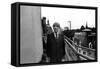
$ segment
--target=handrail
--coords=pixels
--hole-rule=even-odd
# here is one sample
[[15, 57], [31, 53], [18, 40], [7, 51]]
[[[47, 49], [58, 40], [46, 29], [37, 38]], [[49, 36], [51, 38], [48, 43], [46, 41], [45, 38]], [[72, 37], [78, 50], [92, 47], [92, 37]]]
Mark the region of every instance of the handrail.
[[73, 43], [76, 47], [86, 49], [91, 51], [95, 51], [95, 49], [91, 49], [86, 47], [76, 45], [73, 41], [68, 38], [69, 37], [64, 36], [66, 39]]
[[90, 60], [94, 60], [94, 58], [87, 56], [77, 52], [77, 50], [73, 47], [71, 43], [69, 43], [69, 42], [65, 37], [65, 41], [71, 48], [76, 54], [86, 59]]

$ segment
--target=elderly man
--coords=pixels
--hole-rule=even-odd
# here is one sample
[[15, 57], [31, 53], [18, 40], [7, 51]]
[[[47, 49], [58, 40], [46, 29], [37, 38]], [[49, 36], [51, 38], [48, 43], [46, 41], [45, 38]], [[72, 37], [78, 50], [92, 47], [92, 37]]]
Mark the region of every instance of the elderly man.
[[56, 23], [53, 24], [53, 33], [47, 35], [47, 55], [50, 59], [51, 64], [53, 62], [61, 62], [61, 60], [65, 54], [65, 49], [64, 36], [61, 30], [60, 25], [60, 24], [56, 22]]

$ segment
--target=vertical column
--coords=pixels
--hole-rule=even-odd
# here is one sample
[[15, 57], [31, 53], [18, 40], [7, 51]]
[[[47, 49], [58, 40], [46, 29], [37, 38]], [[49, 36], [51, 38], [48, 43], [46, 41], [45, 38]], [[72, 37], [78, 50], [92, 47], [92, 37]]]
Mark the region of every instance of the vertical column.
[[21, 43], [20, 41], [20, 62], [21, 64], [30, 63], [36, 63], [40, 62], [40, 61], [42, 57], [43, 52], [42, 39], [42, 34], [41, 19], [41, 7], [33, 6], [19, 6], [21, 7], [20, 10], [20, 15], [21, 13], [20, 18], [21, 18], [20, 21], [20, 26], [21, 24], [20, 28], [21, 27], [20, 31], [21, 29], [20, 36], [21, 38], [20, 39]]

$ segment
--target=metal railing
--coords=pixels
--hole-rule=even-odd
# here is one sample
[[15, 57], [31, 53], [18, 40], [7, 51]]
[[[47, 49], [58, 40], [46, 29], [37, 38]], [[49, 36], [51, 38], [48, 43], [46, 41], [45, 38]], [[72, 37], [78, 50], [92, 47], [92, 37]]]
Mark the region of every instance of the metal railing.
[[88, 51], [91, 51], [95, 53], [95, 49], [92, 49], [81, 46], [81, 47], [77, 45], [71, 40], [67, 37], [65, 36], [64, 35], [65, 40], [65, 44], [66, 42], [74, 52], [74, 53], [80, 57], [81, 57], [87, 60], [94, 60], [95, 58], [88, 56], [78, 52], [76, 48], [79, 48], [84, 49]]

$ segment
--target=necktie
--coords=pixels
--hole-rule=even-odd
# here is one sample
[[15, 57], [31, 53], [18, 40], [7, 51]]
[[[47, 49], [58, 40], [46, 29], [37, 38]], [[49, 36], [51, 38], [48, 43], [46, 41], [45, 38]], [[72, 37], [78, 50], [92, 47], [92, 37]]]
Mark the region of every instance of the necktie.
[[56, 34], [56, 39], [57, 37], [57, 32]]

